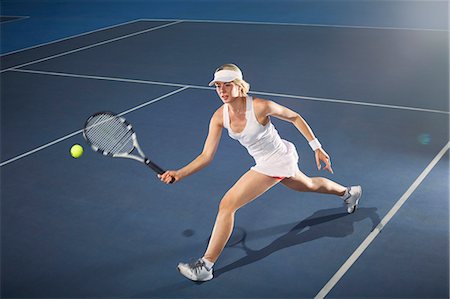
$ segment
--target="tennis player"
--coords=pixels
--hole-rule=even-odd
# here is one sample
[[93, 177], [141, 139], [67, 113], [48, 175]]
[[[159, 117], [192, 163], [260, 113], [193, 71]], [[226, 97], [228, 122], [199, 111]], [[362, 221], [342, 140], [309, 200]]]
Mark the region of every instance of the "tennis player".
[[216, 220], [207, 249], [202, 258], [191, 264], [179, 263], [178, 269], [182, 275], [194, 281], [207, 281], [213, 279], [213, 265], [217, 260], [231, 235], [234, 224], [234, 216], [237, 210], [253, 200], [280, 182], [287, 187], [297, 191], [308, 192], [316, 192], [340, 196], [348, 213], [353, 213], [357, 208], [362, 192], [361, 186], [345, 187], [326, 178], [320, 177], [308, 177], [298, 169], [298, 156], [295, 146], [286, 140], [281, 139], [277, 131], [271, 122], [270, 117], [275, 117], [293, 124], [307, 140], [315, 155], [318, 171], [322, 168], [321, 161], [325, 165], [323, 169], [333, 173], [330, 158], [304, 119], [297, 113], [272, 101], [252, 97], [248, 95], [250, 85], [244, 81], [241, 70], [235, 64], [225, 64], [215, 71], [213, 80], [209, 85], [215, 85], [217, 93], [224, 104], [214, 113], [210, 121], [208, 134], [202, 153], [186, 166], [178, 170], [169, 170], [160, 176], [161, 181], [167, 184], [174, 178], [177, 182], [207, 166], [212, 161], [217, 149], [223, 128], [227, 129], [230, 137], [239, 141], [254, 159], [256, 164], [237, 181], [221, 200]]

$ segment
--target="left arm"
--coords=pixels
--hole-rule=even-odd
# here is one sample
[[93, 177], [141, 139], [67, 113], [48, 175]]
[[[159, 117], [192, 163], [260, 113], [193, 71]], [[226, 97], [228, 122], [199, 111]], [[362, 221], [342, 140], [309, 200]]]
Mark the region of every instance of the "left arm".
[[[256, 99], [257, 109], [257, 114], [263, 117], [264, 119], [270, 116], [274, 116], [275, 117], [292, 123], [309, 142], [313, 141], [316, 138], [312, 130], [305, 120], [297, 113], [289, 109], [274, 102], [260, 99]], [[333, 173], [331, 166], [331, 161], [329, 156], [322, 147], [316, 149], [315, 152], [316, 163], [319, 170], [321, 169], [320, 161], [325, 163], [324, 169], [329, 171]]]

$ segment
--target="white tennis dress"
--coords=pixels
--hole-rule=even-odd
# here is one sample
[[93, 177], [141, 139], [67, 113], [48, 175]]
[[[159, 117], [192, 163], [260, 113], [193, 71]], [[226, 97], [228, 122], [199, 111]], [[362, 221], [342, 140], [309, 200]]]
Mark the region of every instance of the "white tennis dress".
[[237, 133], [233, 132], [230, 126], [230, 120], [229, 116], [228, 105], [224, 103], [223, 116], [223, 125], [228, 131], [229, 136], [234, 139], [239, 141], [248, 151], [250, 155], [254, 158], [256, 164], [251, 169], [263, 174], [274, 177], [292, 177], [299, 171], [298, 164], [298, 155], [295, 146], [291, 143], [281, 138], [269, 119], [269, 123], [264, 126], [259, 123], [255, 115], [253, 107], [253, 98], [250, 96], [246, 96], [246, 125], [244, 129], [241, 133]]

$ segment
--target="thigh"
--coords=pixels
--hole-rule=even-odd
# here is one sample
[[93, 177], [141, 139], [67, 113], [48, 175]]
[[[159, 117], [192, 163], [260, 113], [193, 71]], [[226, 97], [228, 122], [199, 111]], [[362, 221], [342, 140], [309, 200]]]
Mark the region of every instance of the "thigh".
[[287, 178], [281, 181], [281, 183], [291, 189], [298, 191], [306, 191], [310, 190], [312, 181], [311, 180], [311, 179], [300, 171], [296, 171], [298, 172], [293, 177]]
[[237, 209], [243, 206], [259, 196], [279, 182], [279, 179], [274, 178], [260, 173], [253, 170], [250, 170], [242, 176], [235, 184], [225, 195], [223, 199], [223, 204], [230, 204]]

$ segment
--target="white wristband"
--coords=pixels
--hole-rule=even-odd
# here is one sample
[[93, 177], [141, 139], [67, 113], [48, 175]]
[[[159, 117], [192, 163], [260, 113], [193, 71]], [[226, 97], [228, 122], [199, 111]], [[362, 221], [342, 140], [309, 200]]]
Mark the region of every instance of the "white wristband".
[[309, 144], [313, 151], [317, 151], [315, 150], [322, 148], [321, 144], [320, 143], [316, 137], [314, 140], [313, 138], [313, 140], [309, 142]]

